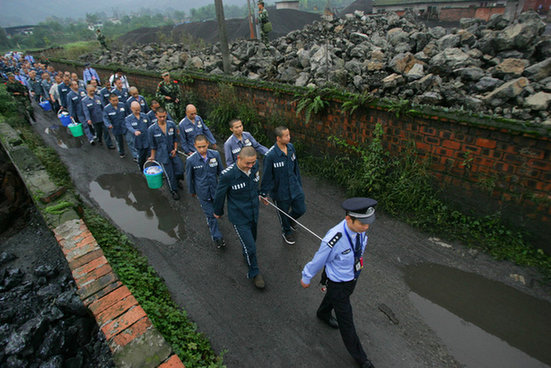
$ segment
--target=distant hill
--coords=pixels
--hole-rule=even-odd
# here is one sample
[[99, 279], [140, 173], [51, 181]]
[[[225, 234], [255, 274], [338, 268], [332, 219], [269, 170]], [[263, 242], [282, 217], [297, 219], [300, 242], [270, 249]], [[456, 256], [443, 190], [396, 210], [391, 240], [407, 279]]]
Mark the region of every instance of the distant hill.
[[[208, 43], [216, 43], [218, 39], [217, 21], [213, 20], [201, 22], [181, 24], [176, 26], [168, 26], [152, 28], [141, 28], [130, 32], [118, 38], [117, 42], [124, 44], [142, 44], [158, 42], [167, 42], [178, 43], [186, 40], [185, 34], [190, 35], [194, 38], [203, 40]], [[281, 37], [294, 30], [301, 29], [306, 25], [320, 19], [320, 15], [308, 12], [290, 9], [285, 9], [277, 10], [274, 8], [268, 8], [269, 16], [273, 26], [273, 30], [270, 34], [270, 39]], [[240, 39], [248, 39], [250, 35], [248, 19], [229, 19], [225, 21], [229, 41]]]

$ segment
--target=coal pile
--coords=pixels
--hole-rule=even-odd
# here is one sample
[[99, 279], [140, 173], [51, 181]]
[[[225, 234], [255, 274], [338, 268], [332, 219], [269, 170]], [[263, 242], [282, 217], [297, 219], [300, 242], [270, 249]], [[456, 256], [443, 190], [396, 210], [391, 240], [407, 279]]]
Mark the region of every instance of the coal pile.
[[[8, 207], [12, 216], [17, 213], [17, 217], [8, 230], [0, 234], [0, 368], [22, 368], [26, 367], [47, 368], [105, 368], [114, 367], [109, 348], [93, 317], [77, 296], [74, 281], [57, 242], [36, 211], [29, 203], [28, 196], [25, 200], [16, 195]], [[0, 149], [0, 155], [5, 155]]]
[[[357, 11], [342, 18], [325, 19], [291, 32], [275, 40], [267, 47], [258, 41], [238, 40], [230, 45], [232, 70], [234, 76], [312, 87], [334, 86], [354, 92], [365, 92], [377, 97], [406, 99], [418, 104], [435, 105], [455, 110], [464, 110], [551, 125], [551, 36], [544, 34], [546, 25], [536, 12], [525, 12], [512, 22], [500, 15], [494, 15], [487, 23], [477, 19], [462, 19], [458, 28], [428, 27], [416, 19], [412, 12], [400, 17], [393, 13], [370, 15]], [[151, 44], [140, 48], [126, 48], [119, 52], [82, 56], [88, 61], [104, 64], [112, 62], [148, 70], [171, 70], [194, 69], [213, 74], [222, 74], [221, 54], [217, 45], [200, 50], [187, 50], [184, 45], [175, 44], [165, 45]]]

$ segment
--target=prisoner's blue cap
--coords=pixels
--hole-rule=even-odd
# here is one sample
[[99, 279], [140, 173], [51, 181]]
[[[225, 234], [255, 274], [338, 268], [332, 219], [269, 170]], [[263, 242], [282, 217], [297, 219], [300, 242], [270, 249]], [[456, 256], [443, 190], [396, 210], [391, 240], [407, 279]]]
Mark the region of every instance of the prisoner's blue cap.
[[361, 197], [353, 197], [355, 198], [350, 198], [344, 201], [341, 206], [346, 211], [348, 215], [357, 219], [364, 224], [372, 224], [375, 220], [375, 208], [377, 204], [377, 201], [371, 198]]

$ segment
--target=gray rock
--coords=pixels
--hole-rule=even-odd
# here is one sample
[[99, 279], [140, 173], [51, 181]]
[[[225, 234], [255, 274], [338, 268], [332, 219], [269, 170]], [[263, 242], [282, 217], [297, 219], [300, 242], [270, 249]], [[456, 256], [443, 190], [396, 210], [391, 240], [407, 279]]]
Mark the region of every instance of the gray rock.
[[442, 101], [442, 97], [438, 92], [434, 92], [431, 91], [423, 93], [421, 96], [417, 96], [415, 99], [414, 97], [414, 102], [421, 104], [436, 105], [440, 104]]
[[431, 58], [430, 64], [441, 69], [454, 69], [464, 67], [468, 65], [469, 61], [469, 55], [464, 52], [458, 48], [448, 48]]
[[384, 89], [394, 88], [404, 83], [404, 79], [400, 74], [394, 73], [382, 79], [382, 85]]
[[4, 265], [4, 264], [8, 263], [17, 258], [13, 253], [6, 252], [2, 252], [0, 255], [0, 265]]
[[468, 67], [466, 68], [459, 68], [454, 70], [453, 72], [461, 77], [462, 80], [469, 81], [477, 81], [481, 79], [485, 74], [485, 73], [481, 68], [475, 67]]
[[27, 343], [24, 338], [21, 334], [17, 332], [13, 332], [10, 336], [8, 340], [8, 342], [4, 349], [4, 352], [8, 355], [14, 355], [19, 353], [25, 349]]
[[50, 265], [40, 265], [34, 269], [34, 274], [39, 277], [42, 276], [49, 277], [47, 278], [52, 277], [56, 275], [57, 274], [57, 270], [53, 267]]
[[528, 86], [529, 82], [527, 78], [522, 77], [505, 83], [491, 92], [482, 99], [487, 104], [494, 107], [498, 106], [520, 95], [525, 87]]
[[18, 268], [13, 268], [9, 267], [4, 271], [3, 284], [4, 287], [9, 290], [10, 289], [21, 283], [24, 277], [24, 273]]
[[400, 43], [405, 42], [405, 43], [409, 42], [409, 35], [406, 31], [405, 33], [401, 28], [392, 28], [394, 29], [390, 29], [387, 33], [387, 40], [389, 41], [391, 45], [395, 46]]
[[454, 48], [458, 46], [460, 42], [460, 38], [461, 37], [456, 34], [449, 34], [442, 37], [436, 41], [436, 43], [439, 49], [443, 51], [444, 50], [450, 48]]
[[411, 68], [406, 74], [406, 77], [408, 81], [416, 80], [421, 78], [425, 75], [423, 65], [419, 63], [415, 63]]
[[531, 23], [518, 23], [507, 26], [505, 29], [497, 33], [495, 39], [495, 47], [497, 51], [515, 48], [519, 50], [523, 50], [529, 47], [540, 33], [541, 26], [539, 24], [530, 22]]
[[460, 27], [464, 29], [474, 26], [478, 26], [484, 22], [480, 19], [474, 18], [461, 18], [459, 22], [460, 23]]
[[295, 85], [298, 86], [302, 87], [307, 85], [310, 77], [309, 73], [303, 72], [301, 72], [295, 82]]
[[539, 81], [550, 76], [551, 76], [551, 57], [541, 62], [534, 64], [524, 70], [524, 75], [535, 81]]
[[354, 59], [345, 63], [345, 68], [350, 74], [355, 75], [361, 75], [362, 73], [362, 63], [359, 61], [355, 59]]
[[299, 62], [300, 64], [303, 68], [308, 68], [306, 67], [310, 66], [310, 52], [302, 48], [298, 50], [296, 54]]
[[525, 106], [533, 110], [547, 110], [551, 102], [551, 93], [539, 92], [530, 96], [525, 99]]
[[59, 295], [62, 291], [60, 285], [56, 284], [49, 284], [37, 290], [37, 295], [47, 299], [55, 297]]
[[493, 14], [486, 25], [489, 29], [500, 30], [501, 30], [508, 26], [509, 22], [503, 15], [499, 14]]
[[428, 33], [431, 37], [435, 39], [439, 39], [446, 35], [446, 29], [440, 26], [436, 26], [438, 27], [429, 28]]

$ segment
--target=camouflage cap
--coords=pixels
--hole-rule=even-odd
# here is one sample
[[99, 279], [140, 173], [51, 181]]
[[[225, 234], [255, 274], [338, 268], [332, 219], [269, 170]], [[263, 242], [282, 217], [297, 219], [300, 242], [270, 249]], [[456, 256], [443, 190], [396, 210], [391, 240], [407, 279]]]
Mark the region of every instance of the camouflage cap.
[[8, 75], [6, 76], [11, 77], [15, 77], [14, 73], [10, 72], [6, 74]]

